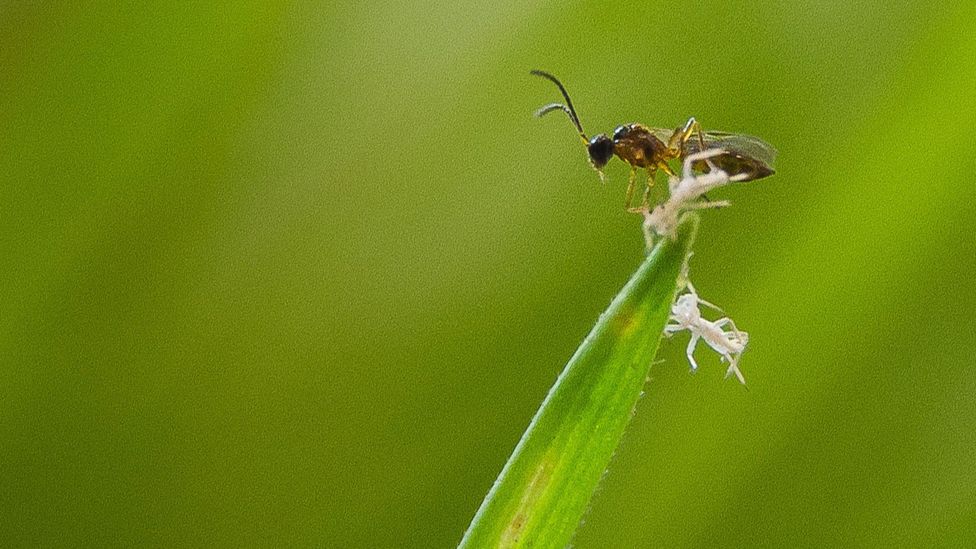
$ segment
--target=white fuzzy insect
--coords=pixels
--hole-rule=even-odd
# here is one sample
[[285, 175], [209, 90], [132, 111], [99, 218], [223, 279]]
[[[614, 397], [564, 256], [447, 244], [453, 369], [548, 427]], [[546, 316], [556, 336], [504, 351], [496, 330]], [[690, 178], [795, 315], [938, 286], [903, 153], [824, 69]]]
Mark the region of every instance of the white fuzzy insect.
[[[698, 366], [693, 355], [699, 340], [703, 340], [730, 365], [726, 373], [726, 378], [734, 374], [742, 384], [746, 384], [744, 378], [738, 368], [738, 362], [748, 342], [748, 334], [737, 329], [733, 321], [726, 316], [710, 322], [702, 316], [700, 305], [705, 305], [723, 313], [718, 307], [700, 298], [689, 281], [687, 285], [688, 292], [678, 296], [672, 307], [668, 325], [665, 326], [665, 334], [669, 337], [680, 330], [688, 330], [691, 336], [687, 349], [687, 356], [693, 370], [697, 370]], [[725, 330], [724, 326], [730, 326], [731, 330]]]
[[[708, 149], [688, 156], [683, 163], [682, 176], [669, 178], [669, 197], [665, 202], [652, 209], [643, 208], [642, 213], [644, 217], [643, 229], [648, 249], [652, 247], [657, 236], [673, 237], [675, 229], [678, 225], [683, 214], [688, 211], [729, 206], [729, 201], [700, 201], [699, 198], [712, 190], [734, 182], [741, 181], [747, 178], [747, 174], [730, 175], [715, 166], [710, 159], [726, 153], [720, 149]], [[709, 167], [709, 173], [695, 173], [693, 166], [699, 162], [705, 162]]]

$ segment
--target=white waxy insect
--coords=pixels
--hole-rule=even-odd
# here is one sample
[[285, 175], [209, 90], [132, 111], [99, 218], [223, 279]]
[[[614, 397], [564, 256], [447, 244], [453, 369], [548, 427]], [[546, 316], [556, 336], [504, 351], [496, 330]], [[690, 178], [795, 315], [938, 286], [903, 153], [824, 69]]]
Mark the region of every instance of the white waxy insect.
[[[639, 210], [644, 216], [643, 230], [648, 249], [652, 248], [657, 236], [674, 237], [674, 233], [684, 213], [695, 210], [724, 207], [729, 205], [729, 201], [704, 201], [698, 200], [711, 190], [733, 183], [746, 180], [747, 176], [743, 174], [730, 175], [713, 164], [712, 159], [727, 153], [720, 149], [708, 149], [688, 156], [683, 163], [682, 177], [669, 177], [669, 198], [652, 209], [644, 208]], [[702, 162], [711, 170], [706, 173], [697, 173], [692, 167]]]
[[[737, 329], [733, 321], [726, 316], [710, 322], [702, 316], [700, 305], [705, 305], [723, 313], [718, 307], [700, 298], [689, 281], [687, 285], [688, 292], [680, 295], [672, 306], [669, 323], [665, 328], [665, 334], [669, 337], [680, 330], [688, 330], [691, 336], [687, 349], [687, 356], [693, 370], [697, 370], [698, 366], [693, 355], [699, 340], [703, 340], [710, 347], [721, 356], [723, 361], [729, 363], [726, 378], [734, 374], [741, 383], [745, 385], [745, 380], [738, 367], [738, 362], [748, 342], [748, 334]], [[731, 330], [724, 329], [727, 325]]]

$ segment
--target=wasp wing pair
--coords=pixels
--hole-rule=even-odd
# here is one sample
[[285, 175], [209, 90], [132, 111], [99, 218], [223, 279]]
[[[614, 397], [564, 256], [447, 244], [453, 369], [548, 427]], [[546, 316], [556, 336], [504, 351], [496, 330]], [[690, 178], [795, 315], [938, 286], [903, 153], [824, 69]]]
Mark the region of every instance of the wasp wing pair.
[[[700, 136], [694, 135], [685, 141], [682, 147], [681, 158], [708, 149], [721, 149], [726, 153], [710, 159], [718, 168], [731, 175], [746, 175], [740, 181], [751, 181], [775, 174], [774, 164], [777, 150], [759, 138], [749, 135], [718, 131], [702, 131]], [[662, 128], [651, 128], [652, 133], [666, 143], [677, 130]], [[692, 167], [707, 172], [706, 163], [700, 162]]]

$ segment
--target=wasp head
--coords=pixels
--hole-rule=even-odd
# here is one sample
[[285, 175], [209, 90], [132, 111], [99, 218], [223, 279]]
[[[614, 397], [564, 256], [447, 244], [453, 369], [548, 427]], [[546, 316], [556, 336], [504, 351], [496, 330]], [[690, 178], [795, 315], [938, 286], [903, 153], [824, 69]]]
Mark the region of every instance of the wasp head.
[[598, 170], [602, 169], [608, 162], [614, 154], [614, 142], [605, 134], [599, 134], [590, 139], [587, 148], [591, 164]]

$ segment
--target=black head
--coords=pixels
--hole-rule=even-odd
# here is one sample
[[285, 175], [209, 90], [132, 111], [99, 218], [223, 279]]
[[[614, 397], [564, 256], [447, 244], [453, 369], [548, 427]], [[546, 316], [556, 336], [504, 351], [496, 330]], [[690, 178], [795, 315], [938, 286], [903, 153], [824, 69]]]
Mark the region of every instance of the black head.
[[587, 148], [591, 163], [598, 170], [602, 169], [609, 161], [613, 155], [614, 151], [614, 142], [605, 134], [599, 134], [590, 139]]

